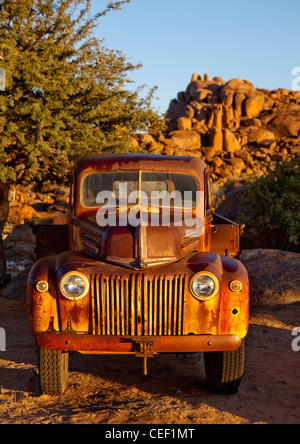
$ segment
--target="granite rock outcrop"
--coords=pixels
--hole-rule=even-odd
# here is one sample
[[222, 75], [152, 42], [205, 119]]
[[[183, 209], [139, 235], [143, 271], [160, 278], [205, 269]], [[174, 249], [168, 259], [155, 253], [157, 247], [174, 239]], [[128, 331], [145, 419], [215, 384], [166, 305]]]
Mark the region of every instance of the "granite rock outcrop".
[[266, 172], [268, 164], [274, 161], [279, 161], [296, 156], [300, 156], [300, 91], [292, 91], [281, 88], [273, 91], [256, 88], [249, 80], [233, 79], [226, 82], [221, 77], [214, 77], [211, 81], [207, 73], [203, 77], [195, 72], [185, 91], [179, 92], [176, 99], [172, 100], [166, 115], [168, 130], [163, 134], [147, 135], [145, 144], [145, 136], [137, 135], [135, 142], [147, 151], [156, 154], [196, 156], [202, 158], [209, 166], [212, 180], [224, 183], [236, 178], [245, 179], [254, 173], [260, 175]]

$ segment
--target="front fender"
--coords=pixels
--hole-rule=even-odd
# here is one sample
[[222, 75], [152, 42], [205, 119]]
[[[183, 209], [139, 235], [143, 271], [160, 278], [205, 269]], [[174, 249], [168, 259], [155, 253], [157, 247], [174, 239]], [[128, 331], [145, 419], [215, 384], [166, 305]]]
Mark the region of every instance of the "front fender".
[[[244, 265], [238, 260], [228, 257], [222, 257], [223, 274], [220, 306], [219, 329], [220, 334], [237, 334], [242, 339], [247, 335], [249, 326], [249, 311], [250, 303], [249, 280], [247, 271]], [[233, 280], [237, 280], [241, 282], [242, 286], [242, 290], [239, 292], [235, 292], [231, 291], [229, 285]]]
[[[205, 271], [213, 273], [217, 278], [220, 284], [219, 292], [214, 298], [206, 301], [199, 301], [194, 298], [189, 290], [188, 293], [188, 303], [186, 304], [185, 315], [186, 334], [193, 332], [197, 334], [226, 335], [236, 335], [243, 339], [247, 334], [249, 326], [249, 283], [247, 270], [242, 263], [233, 258], [220, 256], [214, 253], [198, 253], [190, 257], [187, 263], [190, 270], [195, 274], [201, 271]], [[240, 281], [243, 289], [239, 292], [232, 292], [229, 286], [234, 279]]]
[[[27, 308], [30, 326], [33, 332], [42, 332], [48, 330], [50, 321], [53, 317], [53, 327], [55, 330], [59, 330], [59, 322], [57, 304], [57, 296], [56, 273], [55, 275], [56, 267], [56, 256], [43, 258], [36, 262], [32, 268], [29, 275], [27, 285]], [[48, 291], [41, 293], [36, 290], [36, 285], [38, 281], [44, 281], [48, 283]]]
[[[89, 329], [90, 298], [89, 294], [81, 301], [76, 302], [67, 300], [61, 293], [59, 287], [59, 283], [63, 275], [70, 271], [82, 271], [89, 278], [89, 273], [84, 269], [96, 261], [83, 253], [65, 252], [59, 255], [47, 257], [41, 259], [36, 262], [32, 268], [28, 278], [27, 287], [27, 308], [30, 326], [34, 334], [48, 331], [51, 323], [51, 330], [63, 332], [69, 328], [69, 318], [72, 322], [72, 327], [77, 331], [86, 333]], [[41, 293], [36, 290], [36, 285], [38, 281], [44, 281], [48, 283], [48, 291]]]

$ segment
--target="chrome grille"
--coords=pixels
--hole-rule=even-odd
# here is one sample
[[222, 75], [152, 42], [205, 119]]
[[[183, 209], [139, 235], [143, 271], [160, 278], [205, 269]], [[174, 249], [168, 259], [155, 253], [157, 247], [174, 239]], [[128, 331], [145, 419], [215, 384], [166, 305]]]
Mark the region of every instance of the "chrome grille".
[[183, 335], [184, 300], [187, 280], [186, 275], [160, 276], [149, 276], [139, 273], [126, 276], [110, 275], [112, 276], [96, 275], [91, 276], [92, 322], [93, 335], [133, 335], [137, 336], [168, 335]]

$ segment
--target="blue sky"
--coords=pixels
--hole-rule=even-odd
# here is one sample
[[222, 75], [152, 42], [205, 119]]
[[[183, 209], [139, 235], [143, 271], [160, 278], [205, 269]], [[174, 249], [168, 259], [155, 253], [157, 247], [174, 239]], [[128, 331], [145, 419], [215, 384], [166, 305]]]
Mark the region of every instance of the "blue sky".
[[[257, 87], [269, 89], [283, 88], [292, 89], [292, 69], [300, 66], [300, 0], [253, 0], [249, 1], [235, 0], [133, 0], [120, 11], [112, 12], [101, 20], [96, 31], [96, 37], [105, 38], [109, 48], [121, 50], [132, 63], [143, 63], [143, 68], [131, 74], [131, 78], [139, 85], [145, 84], [149, 87], [158, 86], [157, 99], [153, 104], [162, 112], [166, 111], [171, 100], [176, 97], [178, 92], [186, 89], [193, 73], [208, 73], [210, 77], [221, 76], [226, 82], [232, 78], [248, 79]], [[103, 10], [107, 0], [94, 0], [93, 12]]]

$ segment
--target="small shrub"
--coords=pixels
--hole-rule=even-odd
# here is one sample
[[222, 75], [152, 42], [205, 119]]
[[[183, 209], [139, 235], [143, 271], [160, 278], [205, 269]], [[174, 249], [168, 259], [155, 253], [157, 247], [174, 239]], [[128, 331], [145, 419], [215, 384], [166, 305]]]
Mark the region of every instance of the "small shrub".
[[251, 179], [247, 185], [247, 195], [242, 213], [239, 218], [240, 223], [246, 224], [248, 232], [253, 236], [257, 236], [263, 238], [267, 238], [270, 248], [285, 250], [300, 251], [300, 159], [293, 159], [280, 163], [272, 168], [270, 167], [267, 175], [257, 178]]

